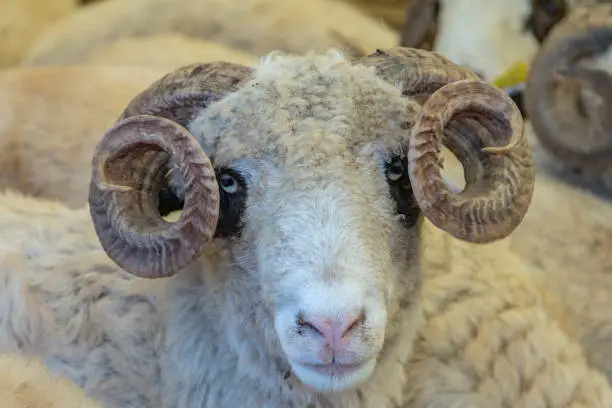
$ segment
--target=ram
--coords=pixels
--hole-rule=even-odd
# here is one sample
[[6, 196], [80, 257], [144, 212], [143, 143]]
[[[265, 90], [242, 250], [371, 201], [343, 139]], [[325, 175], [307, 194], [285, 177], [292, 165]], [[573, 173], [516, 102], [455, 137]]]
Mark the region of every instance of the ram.
[[[23, 352], [43, 358], [53, 371], [70, 379], [111, 407], [236, 407], [370, 407], [501, 406], [604, 407], [612, 403], [612, 393], [604, 375], [589, 366], [573, 332], [563, 330], [562, 307], [551, 307], [523, 264], [507, 250], [506, 238], [522, 221], [532, 197], [535, 171], [518, 109], [503, 92], [437, 54], [415, 49], [389, 49], [351, 60], [336, 51], [299, 57], [272, 52], [256, 68], [221, 62], [191, 65], [170, 73], [136, 96], [100, 141], [93, 154], [89, 205], [81, 210], [10, 193], [0, 195], [1, 288], [0, 351]], [[441, 141], [466, 165], [467, 186], [463, 195], [454, 194], [442, 179], [439, 166]], [[161, 217], [176, 210], [181, 214], [173, 223]], [[422, 106], [417, 101], [422, 94], [430, 95]]]
[[[0, 188], [10, 188], [39, 197], [58, 200], [75, 209], [86, 204], [89, 189], [91, 158], [99, 138], [116, 118], [132, 97], [164, 74], [164, 70], [148, 68], [148, 72], [115, 68], [106, 72], [103, 68], [56, 67], [11, 71], [10, 76], [0, 77], [0, 153]], [[567, 174], [555, 171], [555, 161], [550, 158], [533, 135], [531, 127], [527, 127], [538, 175], [533, 199], [528, 213], [522, 223], [511, 236], [512, 247], [532, 265], [540, 265], [551, 271], [565, 271], [573, 277], [586, 270], [601, 274], [612, 270], [612, 260], [607, 249], [612, 246], [612, 207], [609, 197], [599, 196], [571, 184]], [[454, 157], [446, 157], [445, 172], [452, 175], [457, 185], [463, 182], [462, 166]], [[129, 39], [126, 43], [133, 44], [148, 40]], [[122, 56], [118, 55], [114, 62], [118, 63]], [[95, 102], [91, 102], [91, 95], [96, 95]]]
[[32, 43], [49, 24], [75, 11], [77, 7], [76, 0], [0, 0], [0, 68], [4, 68], [9, 66], [18, 65]]
[[4, 408], [51, 408], [55, 407], [68, 408], [104, 408], [87, 396], [84, 391], [69, 381], [54, 374], [41, 362], [37, 360], [16, 355], [1, 355], [0, 360], [0, 399]]
[[239, 63], [245, 65], [255, 65], [258, 61], [257, 57], [241, 51], [233, 49], [220, 43], [206, 41], [176, 33], [169, 33], [151, 36], [127, 38], [102, 46], [90, 54], [83, 64], [98, 65], [129, 65], [162, 67], [169, 71], [194, 63], [215, 60], [221, 60]]
[[24, 61], [25, 65], [50, 65], [79, 63], [100, 46], [124, 38], [174, 32], [224, 44], [232, 48], [259, 56], [275, 50], [279, 50], [301, 54], [311, 51], [323, 51], [330, 47], [340, 48], [355, 55], [369, 53], [379, 46], [391, 47], [397, 45], [397, 35], [395, 31], [351, 5], [336, 0], [245, 0], [241, 1], [213, 0], [182, 0], [178, 8], [175, 0], [107, 0], [97, 3], [92, 3], [49, 27], [33, 45]]
[[541, 49], [532, 64], [525, 90], [525, 108], [539, 141], [560, 166], [579, 174], [583, 181], [592, 185], [599, 185], [612, 190], [612, 136], [609, 123], [612, 106], [612, 54], [609, 49], [612, 44], [612, 3], [590, 6], [576, 7], [563, 19], [554, 25], [545, 38]]

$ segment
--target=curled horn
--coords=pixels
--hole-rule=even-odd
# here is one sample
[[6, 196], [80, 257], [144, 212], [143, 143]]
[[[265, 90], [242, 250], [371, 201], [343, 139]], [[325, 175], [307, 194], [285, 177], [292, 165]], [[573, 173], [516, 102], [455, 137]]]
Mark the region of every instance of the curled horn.
[[428, 36], [435, 36], [437, 24], [437, 14], [438, 0], [411, 0], [406, 8], [405, 19], [401, 34], [400, 46], [405, 47], [411, 47], [420, 48], [423, 44]]
[[[141, 277], [154, 278], [171, 276], [200, 256], [215, 233], [219, 209], [219, 192], [215, 173], [212, 163], [198, 142], [185, 127], [211, 103], [234, 91], [251, 72], [250, 68], [230, 63], [216, 62], [205, 64], [197, 64], [178, 69], [157, 81], [132, 100], [115, 125], [103, 136], [94, 153], [89, 195], [90, 212], [94, 227], [102, 246], [110, 258], [126, 271]], [[184, 208], [177, 222], [168, 222], [159, 214], [158, 199], [160, 190], [165, 186], [168, 171], [175, 166], [183, 177], [185, 188]]]
[[[605, 71], [584, 65], [580, 60], [605, 52], [612, 43], [612, 4], [601, 5], [576, 9], [557, 25], [550, 33], [532, 64], [524, 92], [525, 108], [530, 118], [535, 134], [543, 147], [567, 165], [578, 168], [605, 169], [612, 158], [612, 129], [610, 122], [612, 111], [612, 76]], [[580, 108], [580, 91], [585, 86], [601, 97], [602, 102], [598, 110], [584, 114]]]
[[[533, 194], [535, 174], [531, 152], [523, 133], [523, 122], [518, 108], [504, 92], [481, 80], [472, 72], [456, 65], [436, 53], [417, 49], [398, 48], [378, 51], [370, 56], [360, 59], [360, 63], [374, 67], [381, 78], [393, 84], [399, 84], [405, 96], [427, 96], [411, 133], [408, 152], [409, 174], [415, 198], [427, 218], [436, 226], [463, 240], [482, 243], [490, 242], [507, 236], [520, 224], [530, 205]], [[442, 143], [451, 150], [463, 165], [467, 187], [461, 192], [456, 192], [445, 183], [441, 171], [443, 166], [441, 149]]]

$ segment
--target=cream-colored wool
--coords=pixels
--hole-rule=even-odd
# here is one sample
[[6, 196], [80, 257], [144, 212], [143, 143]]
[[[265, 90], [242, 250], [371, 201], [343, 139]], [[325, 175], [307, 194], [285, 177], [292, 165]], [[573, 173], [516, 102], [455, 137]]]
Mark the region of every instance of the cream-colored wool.
[[87, 201], [87, 186], [89, 182], [92, 152], [99, 139], [115, 121], [131, 98], [168, 71], [160, 67], [74, 66], [63, 67], [17, 68], [0, 73], [0, 186], [14, 188], [32, 195], [62, 200], [67, 203], [80, 206]]
[[[327, 407], [400, 407], [404, 408], [461, 407], [587, 408], [608, 407], [612, 404], [612, 392], [604, 376], [587, 365], [565, 315], [565, 305], [537, 284], [526, 264], [509, 250], [507, 240], [485, 245], [473, 245], [456, 240], [425, 222], [421, 231], [424, 284], [420, 295], [406, 300], [401, 307], [411, 309], [423, 317], [388, 340], [388, 353], [406, 356], [399, 359], [386, 355], [371, 380], [364, 385], [360, 398], [337, 399]], [[143, 281], [118, 272], [101, 250], [91, 226], [87, 209], [71, 210], [57, 203], [7, 193], [0, 195], [0, 233], [12, 238], [0, 240], [1, 281], [0, 350], [17, 350], [16, 339], [22, 339], [21, 348], [42, 356], [64, 356], [62, 360], [52, 359], [56, 370], [86, 380], [90, 392], [101, 396], [127, 386], [125, 393], [154, 395], [168, 374], [162, 348], [165, 312], [177, 299], [174, 290], [187, 289], [201, 272], [192, 269], [170, 280]], [[216, 390], [241, 397], [240, 387], [224, 380], [224, 370], [215, 357], [209, 356], [199, 370], [217, 372]], [[94, 372], [101, 374], [110, 360], [124, 371], [95, 386]], [[93, 356], [107, 356], [97, 364]], [[143, 406], [134, 399], [130, 407]], [[414, 348], [406, 343], [414, 338]], [[160, 368], [161, 378], [154, 374]], [[192, 329], [183, 327], [187, 335]]]
[[[526, 129], [533, 149], [536, 166], [536, 185], [531, 206], [524, 220], [508, 239], [510, 250], [518, 255], [533, 268], [531, 273], [567, 305], [565, 311], [573, 329], [581, 338], [588, 357], [593, 365], [605, 371], [608, 377], [612, 380], [612, 350], [606, 346], [612, 342], [612, 320], [604, 310], [612, 306], [612, 251], [612, 198], [607, 191], [594, 192], [580, 186], [580, 176], [572, 176], [565, 171], [562, 165], [547, 155], [535, 137], [532, 127], [527, 122]], [[459, 162], [451, 155], [446, 156], [445, 169], [451, 180], [462, 186], [462, 172]]]
[[33, 42], [49, 24], [73, 12], [77, 7], [76, 0], [0, 0], [0, 69], [19, 64]]
[[181, 0], [180, 5], [174, 0], [105, 0], [84, 7], [45, 30], [31, 48], [24, 63], [28, 65], [70, 64], [85, 60], [91, 52], [104, 45], [122, 38], [144, 36], [173, 32], [225, 44], [229, 47], [256, 55], [261, 55], [277, 50], [301, 54], [311, 51], [322, 52], [332, 47], [355, 53], [363, 54], [372, 52], [377, 48], [393, 47], [399, 42], [398, 35], [394, 30], [353, 6], [336, 0], [246, 0], [238, 1], [216, 0]]
[[234, 49], [220, 43], [202, 40], [177, 33], [167, 33], [152, 36], [125, 38], [101, 47], [92, 52], [84, 62], [84, 64], [95, 65], [127, 65], [157, 67], [163, 68], [169, 71], [194, 63], [220, 60], [238, 63], [246, 65], [254, 65], [258, 62], [258, 58], [245, 52]]
[[99, 403], [94, 401], [87, 396], [83, 390], [68, 380], [55, 375], [39, 360], [11, 354], [7, 355], [0, 355], [0, 400], [3, 408], [104, 408]]

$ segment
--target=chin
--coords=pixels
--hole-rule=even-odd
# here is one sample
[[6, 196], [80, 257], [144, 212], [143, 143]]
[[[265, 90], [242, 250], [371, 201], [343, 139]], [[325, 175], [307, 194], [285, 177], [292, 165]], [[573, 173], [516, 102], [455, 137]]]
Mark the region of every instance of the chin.
[[327, 366], [320, 366], [291, 363], [293, 371], [301, 382], [319, 392], [328, 393], [340, 393], [357, 387], [369, 378], [375, 369], [376, 363], [376, 359], [371, 359], [358, 365], [352, 366], [337, 366], [333, 367]]

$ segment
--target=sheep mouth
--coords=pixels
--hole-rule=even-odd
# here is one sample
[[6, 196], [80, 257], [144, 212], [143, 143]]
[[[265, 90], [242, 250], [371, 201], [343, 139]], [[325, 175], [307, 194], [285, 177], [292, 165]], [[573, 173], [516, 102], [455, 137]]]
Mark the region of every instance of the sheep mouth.
[[368, 359], [359, 363], [351, 364], [329, 363], [331, 364], [317, 364], [291, 363], [294, 372], [301, 382], [319, 392], [336, 393], [340, 393], [357, 387], [367, 380], [373, 372], [376, 366], [376, 359]]
[[351, 364], [341, 364], [337, 363], [325, 364], [303, 364], [302, 366], [318, 374], [332, 376], [342, 376], [350, 374], [362, 368], [368, 362], [361, 362], [363, 363]]

